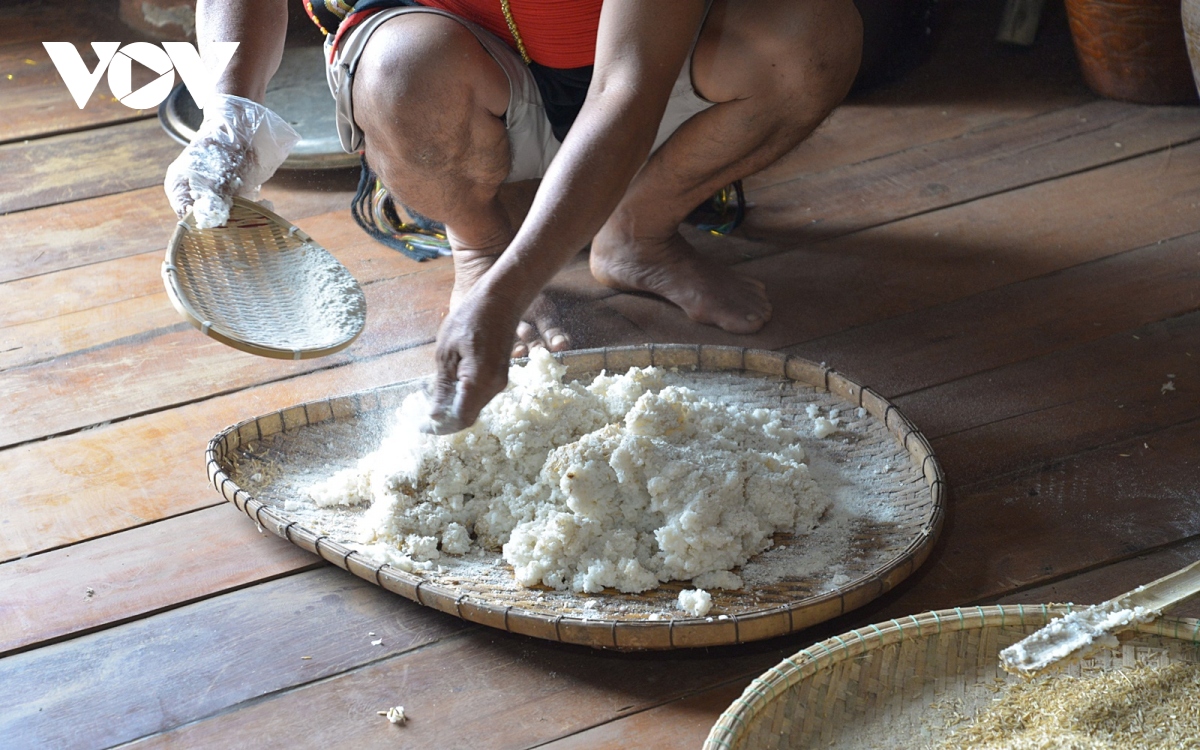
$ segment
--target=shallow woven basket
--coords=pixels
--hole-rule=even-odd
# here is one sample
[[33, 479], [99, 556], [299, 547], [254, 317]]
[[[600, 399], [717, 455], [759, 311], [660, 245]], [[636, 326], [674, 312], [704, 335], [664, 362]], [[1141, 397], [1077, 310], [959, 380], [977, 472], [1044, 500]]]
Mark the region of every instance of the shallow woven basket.
[[[463, 576], [411, 573], [369, 559], [290, 518], [280, 502], [253, 497], [236, 479], [252, 487], [254, 470], [245, 467], [260, 455], [277, 456], [302, 441], [306, 430], [318, 436], [308, 441], [318, 453], [325, 451], [325, 429], [395, 409], [420, 383], [412, 381], [348, 396], [299, 405], [232, 425], [213, 438], [206, 453], [208, 474], [216, 490], [262, 527], [362, 578], [409, 599], [477, 623], [544, 639], [622, 650], [697, 647], [742, 643], [782, 635], [814, 625], [866, 604], [904, 580], [926, 559], [943, 522], [945, 487], [942, 471], [925, 438], [884, 398], [829, 369], [803, 359], [766, 351], [712, 346], [654, 345], [568, 352], [555, 356], [568, 366], [568, 378], [654, 365], [684, 371], [725, 372], [753, 383], [782, 400], [781, 389], [809, 393], [848, 408], [861, 406], [879, 428], [877, 440], [890, 445], [889, 451], [912, 462], [911, 481], [894, 494], [895, 518], [879, 533], [856, 534], [853, 543], [870, 552], [873, 567], [832, 590], [818, 591], [804, 581], [790, 580], [741, 592], [713, 591], [714, 610], [709, 617], [677, 617], [673, 601], [685, 585], [673, 582], [643, 594], [606, 593], [604, 600], [643, 607], [639, 614], [606, 613], [554, 603], [552, 592], [499, 586], [493, 581], [458, 580]], [[646, 607], [674, 614], [660, 621], [647, 619]], [[314, 464], [328, 468], [324, 455], [317, 455]]]
[[[1071, 609], [1064, 605], [967, 607], [931, 612], [872, 625], [815, 644], [786, 659], [753, 681], [716, 722], [704, 746], [705, 750], [769, 750], [789, 748], [915, 748], [937, 738], [917, 734], [945, 728], [929, 723], [931, 710], [939, 700], [961, 697], [971, 686], [1017, 679], [1000, 670], [998, 653]], [[1200, 622], [1194, 619], [1163, 618], [1139, 626], [1134, 637], [1115, 650], [1105, 649], [1087, 661], [1091, 668], [1109, 669], [1154, 657], [1159, 663], [1179, 661], [1200, 662]]]
[[327, 356], [348, 347], [364, 329], [367, 305], [362, 289], [344, 266], [296, 226], [258, 204], [235, 197], [227, 224], [213, 229], [198, 229], [190, 212], [178, 223], [168, 246], [161, 273], [169, 298], [178, 312], [203, 333], [231, 347], [260, 356], [294, 360]]

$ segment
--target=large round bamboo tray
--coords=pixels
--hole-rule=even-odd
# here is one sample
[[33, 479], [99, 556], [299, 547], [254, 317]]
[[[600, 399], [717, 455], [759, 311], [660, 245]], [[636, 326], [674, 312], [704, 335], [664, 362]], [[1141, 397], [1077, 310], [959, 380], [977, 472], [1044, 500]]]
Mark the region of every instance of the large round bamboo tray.
[[[898, 410], [878, 394], [819, 364], [774, 352], [714, 346], [654, 345], [567, 352], [557, 356], [568, 368], [568, 379], [653, 365], [737, 384], [752, 398], [768, 398], [802, 416], [806, 403], [818, 402], [854, 411], [870, 429], [866, 438], [845, 441], [857, 461], [877, 460], [885, 473], [889, 520], [856, 526], [848, 538], [854, 565], [836, 585], [803, 576], [790, 576], [769, 585], [738, 591], [712, 591], [714, 608], [706, 618], [684, 617], [674, 603], [685, 583], [672, 582], [644, 594], [607, 593], [598, 597], [578, 597], [546, 589], [523, 589], [514, 584], [509, 567], [497, 565], [491, 576], [405, 570], [368, 557], [312, 527], [287, 509], [295, 487], [266, 475], [303, 472], [310, 463], [330, 474], [329, 447], [343, 434], [395, 410], [424, 381], [411, 381], [343, 397], [303, 404], [235, 424], [213, 438], [206, 454], [209, 477], [217, 491], [264, 528], [372, 583], [419, 603], [477, 623], [545, 639], [620, 650], [698, 647], [741, 643], [782, 635], [814, 625], [866, 604], [898, 584], [924, 562], [942, 526], [946, 487], [941, 469], [927, 441]], [[369, 436], [358, 440], [358, 453], [341, 457], [344, 466], [375, 447]]]
[[[998, 652], [1072, 609], [1069, 605], [1011, 605], [940, 610], [875, 624], [815, 644], [786, 659], [753, 681], [716, 722], [704, 746], [705, 750], [765, 750], [811, 748], [914, 748], [934, 745], [950, 731], [936, 714], [938, 706], [952, 701], [958, 711], [974, 692], [989, 694], [983, 687], [1022, 679], [1002, 672]], [[1160, 664], [1177, 661], [1200, 662], [1200, 622], [1194, 619], [1163, 618], [1139, 626], [1133, 637], [1114, 650], [1106, 650], [1066, 668], [1078, 674], [1081, 669], [1110, 669], [1152, 659]]]

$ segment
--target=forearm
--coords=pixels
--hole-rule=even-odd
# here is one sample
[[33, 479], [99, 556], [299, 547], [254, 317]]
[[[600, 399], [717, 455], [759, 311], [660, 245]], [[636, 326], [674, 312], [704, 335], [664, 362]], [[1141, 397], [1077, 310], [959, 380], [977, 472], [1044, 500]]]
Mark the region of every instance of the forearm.
[[238, 42], [239, 46], [230, 63], [217, 83], [216, 92], [247, 98], [261, 103], [264, 99], [267, 84], [276, 71], [281, 60], [286, 36], [288, 12], [285, 0], [250, 0], [246, 2], [230, 0], [200, 0], [197, 9], [197, 35], [202, 55], [207, 42]]
[[598, 232], [614, 210], [649, 155], [673, 85], [704, 16], [704, 0], [674, 0], [670, 3], [647, 3], [643, 0], [605, 0], [600, 20], [594, 76], [584, 106], [542, 182], [532, 208], [514, 240], [486, 279], [491, 293], [513, 297], [513, 305], [523, 311], [546, 282]]
[[530, 211], [510, 246], [493, 267], [484, 281], [492, 293], [509, 298], [518, 313], [523, 311], [555, 273], [591, 241], [620, 201], [626, 189], [645, 161], [653, 144], [662, 112], [648, 107], [636, 91], [620, 91], [594, 98], [587, 103], [542, 182]]

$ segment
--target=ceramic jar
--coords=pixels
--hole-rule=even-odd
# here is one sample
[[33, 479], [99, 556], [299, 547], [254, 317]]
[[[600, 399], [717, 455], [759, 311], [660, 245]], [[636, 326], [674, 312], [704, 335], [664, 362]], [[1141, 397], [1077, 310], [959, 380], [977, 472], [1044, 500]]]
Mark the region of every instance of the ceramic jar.
[[1186, 41], [1196, 85], [1200, 89], [1200, 0], [1182, 0], [1182, 17]]
[[1179, 0], [1066, 0], [1066, 7], [1077, 54], [1086, 81], [1093, 90], [1105, 97], [1134, 102], [1152, 104], [1182, 103], [1195, 100], [1197, 96], [1183, 31]]

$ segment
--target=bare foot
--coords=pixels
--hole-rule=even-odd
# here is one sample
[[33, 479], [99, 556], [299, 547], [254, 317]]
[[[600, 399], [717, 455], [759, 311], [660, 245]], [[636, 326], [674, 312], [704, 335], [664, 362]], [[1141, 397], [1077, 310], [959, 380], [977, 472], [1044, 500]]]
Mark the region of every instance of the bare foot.
[[763, 283], [701, 255], [677, 232], [665, 240], [655, 241], [621, 237], [606, 225], [591, 244], [590, 265], [593, 276], [601, 283], [619, 290], [649, 292], [664, 298], [678, 306], [694, 321], [716, 326], [733, 333], [750, 334], [760, 330], [771, 317], [772, 308]]
[[[554, 352], [570, 349], [570, 338], [559, 322], [560, 318], [558, 309], [545, 294], [539, 294], [524, 314], [518, 326], [511, 357], [526, 357], [532, 347], [543, 346]], [[494, 263], [500, 252], [469, 250], [454, 250], [453, 255], [455, 270], [455, 281], [450, 300], [450, 311], [456, 310], [465, 295]]]

